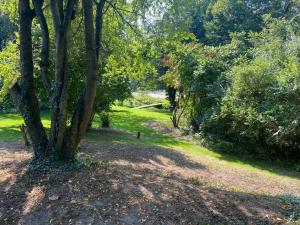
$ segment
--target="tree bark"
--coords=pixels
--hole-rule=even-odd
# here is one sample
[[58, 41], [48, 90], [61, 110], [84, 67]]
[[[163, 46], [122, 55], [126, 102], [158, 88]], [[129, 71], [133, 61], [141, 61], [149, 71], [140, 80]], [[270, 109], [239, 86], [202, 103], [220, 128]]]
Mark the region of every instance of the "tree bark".
[[36, 16], [41, 27], [42, 35], [42, 41], [41, 60], [40, 64], [41, 70], [41, 76], [43, 84], [49, 95], [50, 97], [52, 88], [51, 83], [48, 75], [49, 65], [49, 56], [50, 42], [48, 25], [44, 14], [42, 9], [43, 1], [37, 0], [33, 0], [33, 3]]
[[106, 0], [101, 0], [96, 6], [96, 16], [95, 20], [96, 28], [95, 40], [96, 50], [97, 61], [98, 61], [100, 52], [101, 45], [103, 22], [103, 11], [105, 4]]
[[67, 91], [68, 77], [67, 65], [68, 51], [68, 35], [73, 14], [77, 1], [78, 0], [69, 0], [66, 5], [66, 7], [63, 11], [63, 1], [55, 1], [51, 0], [50, 4], [51, 8], [52, 16], [55, 29], [55, 46], [56, 50], [55, 59], [55, 77], [56, 81], [55, 86], [53, 89], [53, 94], [51, 98], [52, 106], [51, 118], [50, 141], [49, 143], [50, 149], [58, 154], [58, 156], [64, 155], [64, 151], [63, 146], [65, 135], [67, 127], [67, 113], [68, 95]]
[[[21, 78], [19, 84], [15, 84], [10, 91], [13, 98], [23, 116], [30, 135], [35, 153], [36, 157], [44, 156], [49, 156], [55, 153], [62, 159], [66, 160], [73, 159], [78, 145], [86, 131], [91, 117], [96, 94], [98, 59], [100, 48], [103, 19], [103, 9], [105, 4], [105, 0], [100, 0], [96, 8], [97, 17], [94, 25], [93, 4], [92, 0], [82, 0], [82, 5], [84, 14], [85, 30], [85, 40], [87, 64], [87, 75], [85, 88], [80, 97], [73, 114], [70, 127], [67, 127], [68, 79], [67, 63], [68, 61], [68, 36], [78, 0], [50, 0], [50, 5], [55, 34], [55, 84], [52, 85], [48, 76], [49, 62], [49, 50], [50, 42], [48, 24], [42, 9], [43, 0], [32, 0], [34, 7], [34, 11], [30, 7], [30, 0], [19, 0], [20, 26], [20, 38]], [[33, 69], [32, 37], [31, 32], [32, 21], [35, 15], [36, 15], [42, 30], [41, 73], [42, 80], [45, 86], [48, 91], [52, 106], [51, 117], [51, 124], [49, 141], [41, 121], [39, 112], [38, 101], [34, 88]]]
[[73, 115], [70, 129], [68, 131], [67, 137], [64, 149], [66, 149], [65, 153], [63, 157], [66, 159], [72, 158], [75, 156], [77, 147], [80, 141], [85, 133], [91, 118], [94, 103], [96, 94], [97, 78], [97, 54], [95, 40], [93, 18], [93, 4], [91, 0], [83, 0], [82, 5], [84, 14], [85, 32], [85, 40], [87, 63], [87, 77], [85, 89], [80, 98], [78, 102]]
[[52, 102], [51, 122], [50, 137], [50, 148], [57, 152], [61, 151], [64, 135], [67, 125], [67, 104], [68, 100], [67, 87], [68, 78], [67, 73], [67, 31], [59, 31], [56, 35], [56, 55], [55, 59], [56, 63], [55, 70], [55, 75], [56, 81], [55, 86], [53, 90], [53, 95], [51, 100]]
[[48, 142], [46, 133], [41, 121], [39, 109], [39, 105], [38, 100], [35, 94], [34, 82], [33, 77], [33, 64], [32, 41], [31, 28], [34, 15], [33, 9], [31, 11], [29, 0], [19, 0], [19, 14], [20, 32], [19, 30], [20, 38], [20, 73], [21, 71], [20, 85], [16, 84], [11, 88], [10, 92], [12, 97], [23, 117], [29, 133], [33, 146], [35, 157], [38, 158], [47, 156], [47, 148]]

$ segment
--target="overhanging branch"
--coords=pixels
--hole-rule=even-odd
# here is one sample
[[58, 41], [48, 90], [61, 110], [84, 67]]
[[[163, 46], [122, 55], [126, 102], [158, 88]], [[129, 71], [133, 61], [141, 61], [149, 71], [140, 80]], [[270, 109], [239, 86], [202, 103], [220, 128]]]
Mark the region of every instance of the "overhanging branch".
[[42, 8], [42, 4], [41, 1], [37, 0], [33, 0], [33, 3], [36, 16], [41, 27], [42, 35], [42, 41], [41, 60], [40, 64], [41, 70], [41, 76], [43, 84], [47, 91], [50, 96], [52, 87], [48, 74], [49, 68], [49, 51], [50, 47], [49, 32], [48, 25]]

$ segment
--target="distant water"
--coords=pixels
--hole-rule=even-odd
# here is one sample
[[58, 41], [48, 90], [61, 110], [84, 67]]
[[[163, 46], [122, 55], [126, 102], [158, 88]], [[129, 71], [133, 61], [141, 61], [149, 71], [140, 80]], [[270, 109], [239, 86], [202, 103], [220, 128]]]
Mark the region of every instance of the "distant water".
[[134, 91], [133, 96], [143, 95], [147, 95], [151, 97], [163, 99], [166, 99], [167, 96], [165, 91], [163, 90], [157, 90], [155, 91], [147, 91], [135, 92]]

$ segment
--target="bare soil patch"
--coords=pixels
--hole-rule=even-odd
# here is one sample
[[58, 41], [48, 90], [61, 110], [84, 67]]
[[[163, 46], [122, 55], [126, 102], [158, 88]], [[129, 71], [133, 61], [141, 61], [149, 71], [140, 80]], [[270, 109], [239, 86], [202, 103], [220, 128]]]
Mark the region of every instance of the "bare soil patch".
[[151, 120], [151, 121], [144, 122], [143, 125], [161, 133], [165, 134], [166, 135], [170, 135], [176, 137], [185, 138], [183, 137], [187, 138], [189, 136], [184, 135], [180, 130], [167, 125], [163, 124], [159, 121], [155, 121]]
[[[43, 224], [122, 224], [126, 225], [145, 224], [161, 225], [182, 224], [285, 224], [284, 220], [289, 217], [289, 211], [284, 203], [272, 195], [281, 194], [300, 193], [299, 187], [294, 186], [293, 183], [284, 185], [272, 180], [272, 178], [258, 173], [253, 175], [247, 180], [249, 174], [236, 168], [230, 168], [225, 172], [221, 160], [200, 158], [169, 149], [131, 144], [113, 143], [100, 143], [84, 142], [81, 147], [81, 156], [85, 156], [95, 160], [103, 160], [109, 163], [107, 164], [74, 168], [64, 167], [52, 167], [47, 171], [41, 174], [29, 174], [28, 167], [31, 154], [30, 149], [24, 149], [21, 143], [0, 143], [0, 224], [38, 225]], [[268, 190], [272, 194], [258, 194], [235, 191], [230, 188], [235, 186], [244, 188], [248, 182], [247, 190], [255, 190], [261, 187], [263, 192]], [[217, 188], [216, 181], [229, 188]], [[215, 185], [210, 186], [206, 184], [211, 182]], [[219, 163], [215, 167], [211, 165]]]

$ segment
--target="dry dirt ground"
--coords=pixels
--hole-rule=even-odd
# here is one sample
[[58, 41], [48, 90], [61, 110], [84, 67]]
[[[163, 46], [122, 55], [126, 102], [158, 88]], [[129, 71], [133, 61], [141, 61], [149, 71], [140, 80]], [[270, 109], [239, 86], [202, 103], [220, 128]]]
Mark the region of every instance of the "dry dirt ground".
[[[114, 224], [135, 225], [139, 224], [158, 225], [172, 225], [189, 224], [193, 225], [218, 224], [286, 224], [285, 219], [289, 218], [291, 211], [290, 207], [275, 196], [285, 194], [300, 195], [300, 187], [292, 178], [289, 183], [265, 174], [236, 167], [226, 167], [226, 162], [217, 159], [186, 154], [170, 149], [142, 145], [119, 143], [102, 143], [84, 142], [81, 147], [81, 157], [87, 157], [92, 160], [84, 160], [80, 167], [64, 166], [51, 167], [42, 173], [34, 173], [29, 170], [29, 164], [32, 153], [19, 142], [12, 143], [0, 143], [0, 224], [40, 225], [53, 224], [95, 225]], [[91, 163], [100, 160], [100, 164]]]

